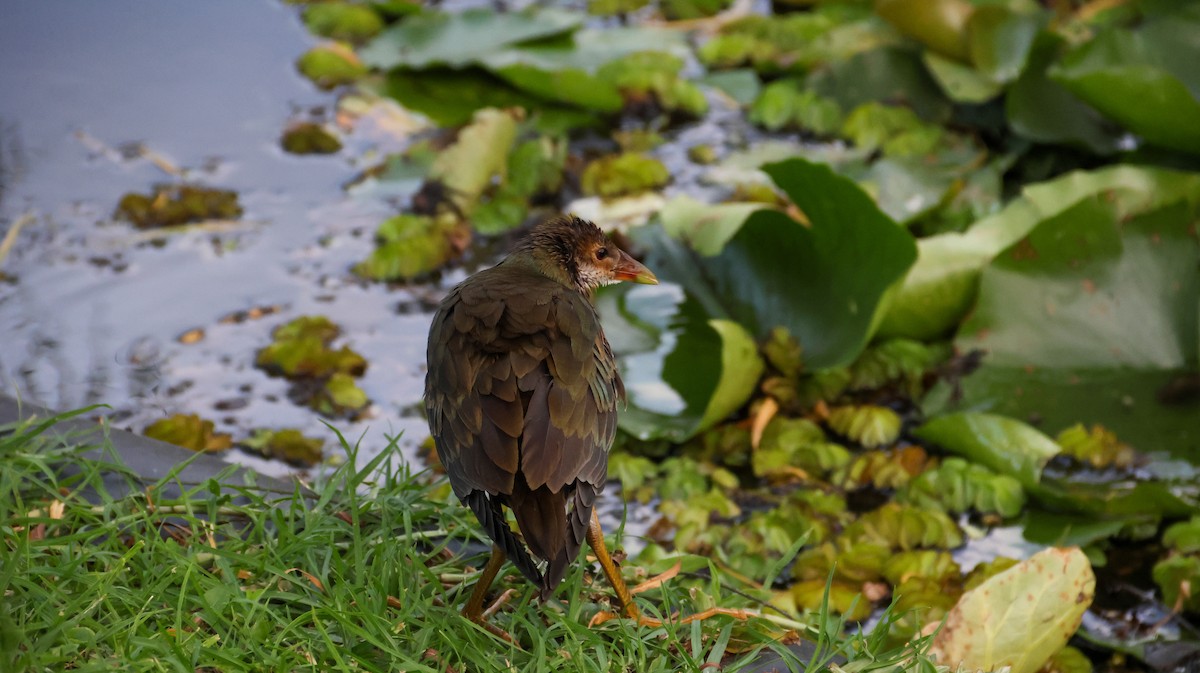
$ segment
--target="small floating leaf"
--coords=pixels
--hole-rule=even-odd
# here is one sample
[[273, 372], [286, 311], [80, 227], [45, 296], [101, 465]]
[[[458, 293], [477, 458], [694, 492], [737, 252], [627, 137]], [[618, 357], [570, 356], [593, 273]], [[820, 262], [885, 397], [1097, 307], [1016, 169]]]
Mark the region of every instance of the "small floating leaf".
[[1114, 433], [1099, 425], [1093, 425], [1089, 431], [1080, 423], [1061, 431], [1056, 439], [1064, 454], [1097, 468], [1102, 468], [1111, 466], [1120, 469], [1130, 469], [1138, 459], [1136, 451], [1130, 446], [1120, 441]]
[[1155, 564], [1152, 571], [1152, 577], [1162, 593], [1164, 603], [1171, 609], [1180, 608], [1187, 611], [1200, 610], [1200, 556], [1193, 554], [1175, 554]]
[[581, 187], [584, 194], [612, 198], [639, 193], [660, 188], [666, 185], [670, 179], [670, 173], [660, 161], [647, 156], [635, 153], [624, 153], [600, 158], [590, 163], [585, 170], [581, 178]]
[[335, 133], [324, 125], [312, 122], [301, 122], [291, 124], [285, 131], [280, 141], [283, 149], [290, 153], [299, 155], [318, 154], [331, 154], [340, 151], [342, 147], [342, 143]]
[[322, 459], [324, 440], [306, 437], [298, 429], [290, 429], [273, 430], [259, 429], [253, 435], [239, 443], [268, 457], [283, 460], [294, 465], [309, 466], [319, 463]]
[[453, 256], [455, 251], [449, 237], [457, 230], [457, 224], [421, 215], [401, 214], [385, 220], [379, 227], [376, 233], [377, 248], [366, 259], [353, 267], [354, 273], [368, 279], [382, 281], [410, 280], [431, 272], [443, 266]]
[[356, 81], [366, 74], [367, 70], [352, 50], [338, 43], [332, 43], [316, 46], [303, 54], [297, 61], [297, 69], [305, 76], [324, 89], [329, 89]]
[[231, 435], [214, 432], [214, 422], [202, 419], [196, 414], [178, 414], [157, 421], [146, 427], [143, 432], [145, 436], [182, 447], [194, 451], [216, 452], [228, 449], [233, 445]]
[[311, 4], [305, 9], [304, 19], [309, 31], [316, 35], [336, 40], [355, 43], [362, 43], [378, 34], [383, 28], [383, 22], [380, 16], [367, 5], [332, 3]]
[[142, 229], [172, 226], [208, 220], [226, 220], [239, 218], [243, 213], [236, 191], [217, 189], [185, 184], [179, 185], [155, 185], [153, 192], [148, 195], [129, 193], [122, 198], [113, 217], [128, 221]]

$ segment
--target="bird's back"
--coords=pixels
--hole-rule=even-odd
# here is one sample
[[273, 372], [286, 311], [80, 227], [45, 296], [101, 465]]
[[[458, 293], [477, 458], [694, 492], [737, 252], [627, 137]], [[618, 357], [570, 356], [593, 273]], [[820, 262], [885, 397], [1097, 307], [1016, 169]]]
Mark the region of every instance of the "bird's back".
[[[595, 497], [605, 487], [607, 455], [615, 434], [616, 406], [624, 393], [613, 357], [589, 297], [525, 267], [502, 264], [471, 277], [451, 291], [435, 314], [429, 340], [425, 406], [437, 450], [456, 494], [473, 509], [490, 536], [506, 551], [521, 571], [547, 593], [555, 587], [584, 540]], [[507, 524], [501, 505], [512, 507], [528, 549], [550, 563], [543, 575]]]

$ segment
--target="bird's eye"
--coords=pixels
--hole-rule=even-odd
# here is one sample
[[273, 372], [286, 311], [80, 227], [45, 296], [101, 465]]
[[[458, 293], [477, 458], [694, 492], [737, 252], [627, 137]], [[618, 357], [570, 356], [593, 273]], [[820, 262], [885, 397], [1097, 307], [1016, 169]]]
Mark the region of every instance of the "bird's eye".
[[609, 250], [605, 247], [601, 247], [596, 250], [594, 254], [596, 260], [602, 260], [606, 259], [609, 255]]

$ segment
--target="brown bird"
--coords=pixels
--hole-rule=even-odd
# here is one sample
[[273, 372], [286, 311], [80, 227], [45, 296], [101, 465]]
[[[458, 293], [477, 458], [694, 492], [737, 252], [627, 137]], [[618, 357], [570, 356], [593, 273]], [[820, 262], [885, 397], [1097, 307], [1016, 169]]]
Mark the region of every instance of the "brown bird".
[[[617, 407], [626, 394], [591, 298], [595, 288], [622, 281], [655, 284], [658, 280], [647, 268], [613, 245], [593, 223], [571, 216], [561, 216], [536, 226], [499, 265], [467, 278], [447, 295], [434, 315], [427, 348], [426, 410], [437, 451], [456, 495], [470, 508], [494, 543], [493, 554], [462, 613], [480, 624], [486, 592], [507, 557], [546, 599], [559, 585], [585, 540], [593, 547], [628, 616], [639, 618], [631, 596], [606, 549], [594, 505], [606, 482], [608, 453], [615, 435]], [[513, 510], [520, 538], [509, 525], [504, 508]]]

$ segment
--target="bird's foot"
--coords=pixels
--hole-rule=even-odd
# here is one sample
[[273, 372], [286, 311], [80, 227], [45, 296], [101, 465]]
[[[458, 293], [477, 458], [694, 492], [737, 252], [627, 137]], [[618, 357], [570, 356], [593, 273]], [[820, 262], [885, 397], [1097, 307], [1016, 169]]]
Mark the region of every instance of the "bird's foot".
[[462, 615], [469, 620], [480, 626], [493, 635], [515, 645], [519, 645], [513, 636], [506, 631], [491, 623], [490, 619], [519, 592], [515, 589], [510, 588], [501, 593], [486, 609], [480, 611], [469, 603], [467, 607], [463, 609]]

